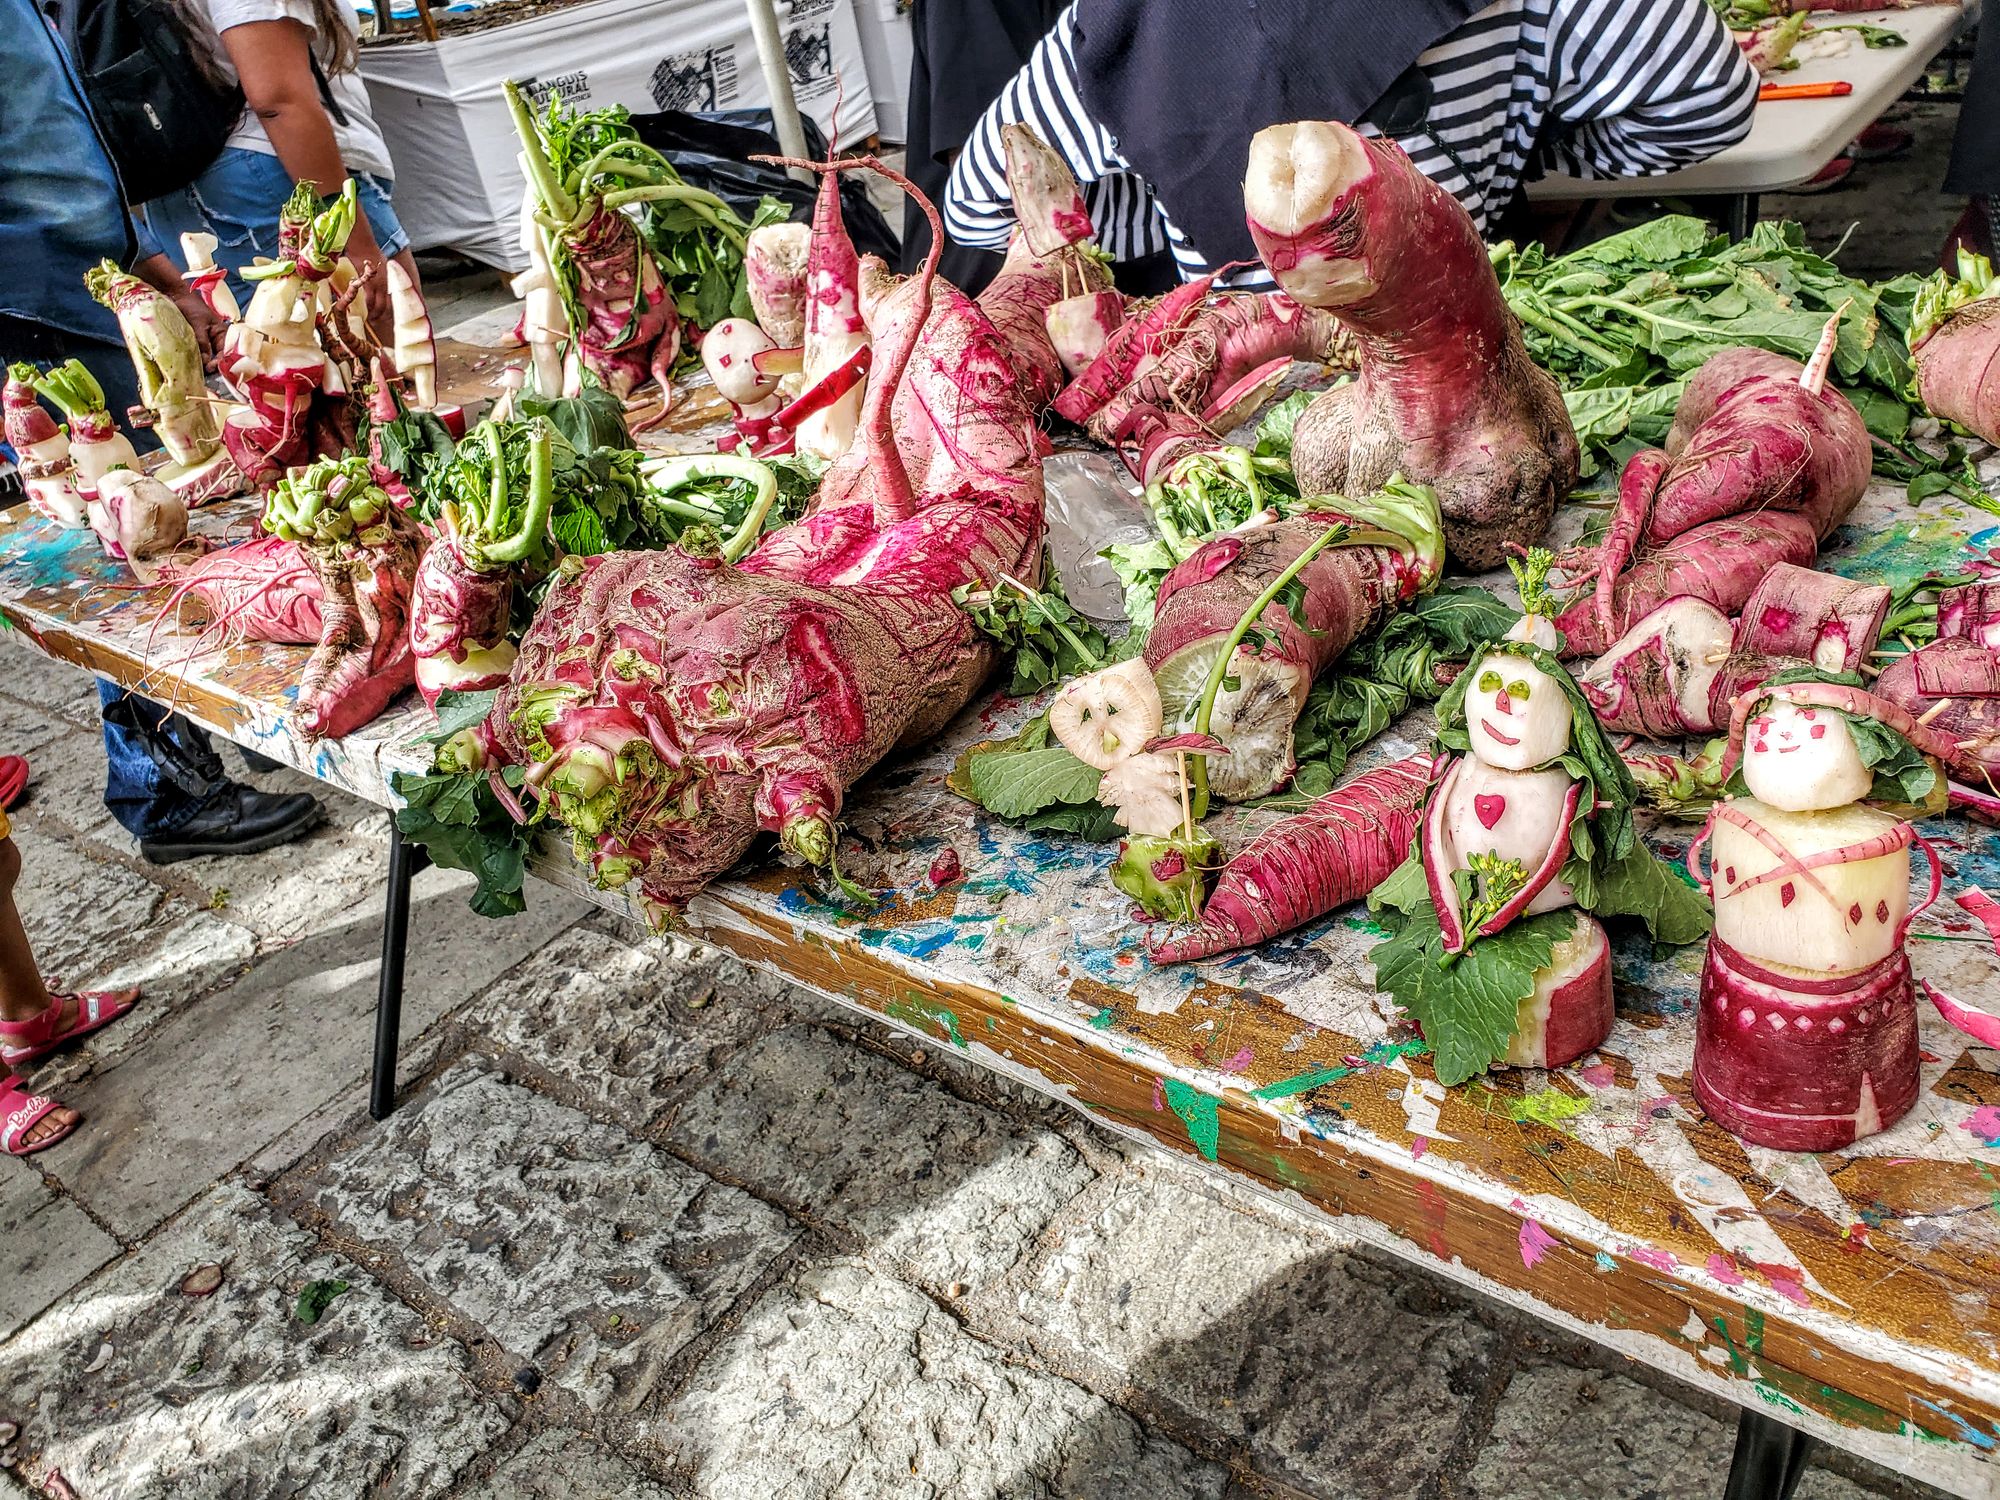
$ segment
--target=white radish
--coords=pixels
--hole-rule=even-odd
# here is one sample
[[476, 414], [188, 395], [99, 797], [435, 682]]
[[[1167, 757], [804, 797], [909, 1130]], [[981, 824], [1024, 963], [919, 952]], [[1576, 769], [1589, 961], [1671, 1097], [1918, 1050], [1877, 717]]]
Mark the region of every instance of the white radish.
[[1711, 604], [1687, 595], [1670, 600], [1648, 613], [1578, 676], [1578, 685], [1608, 728], [1659, 737], [1710, 732], [1716, 728], [1710, 692], [1731, 647], [1732, 622]]
[[1170, 752], [1156, 751], [1125, 756], [1104, 769], [1096, 797], [1111, 810], [1121, 826], [1134, 835], [1168, 837], [1182, 829], [1185, 813], [1180, 757]]
[[166, 484], [137, 470], [121, 467], [102, 476], [88, 510], [89, 521], [108, 556], [127, 562], [141, 582], [150, 582], [157, 570], [157, 559], [181, 544], [187, 535], [187, 506]]
[[1078, 376], [1098, 358], [1110, 337], [1124, 322], [1124, 304], [1122, 296], [1111, 288], [1068, 298], [1050, 306], [1045, 313], [1045, 324], [1049, 337], [1066, 372], [1073, 377]]
[[1494, 651], [1478, 661], [1476, 677], [1465, 698], [1467, 730], [1473, 758], [1504, 770], [1524, 771], [1547, 763], [1568, 749], [1573, 725], [1570, 700], [1558, 681], [1526, 657]]
[[799, 223], [765, 225], [748, 234], [745, 255], [746, 284], [756, 321], [778, 347], [796, 347], [802, 343], [805, 323], [806, 278], [811, 236], [809, 226]]
[[1742, 766], [1745, 783], [1752, 796], [1777, 809], [1793, 812], [1840, 808], [1867, 797], [1873, 783], [1873, 772], [1864, 764], [1845, 715], [1833, 709], [1771, 701], [1752, 716], [1746, 726]]
[[436, 405], [436, 349], [431, 318], [419, 288], [397, 260], [386, 262], [386, 278], [394, 327], [393, 357], [396, 370], [408, 381], [409, 405], [427, 411]]
[[[1536, 771], [1503, 770], [1471, 756], [1462, 759], [1460, 771], [1443, 794], [1442, 816], [1449, 869], [1465, 869], [1475, 853], [1517, 862], [1532, 877], [1553, 855], [1559, 864], [1569, 848], [1566, 800], [1573, 781], [1560, 766]], [[1557, 875], [1524, 908], [1527, 915], [1572, 905], [1574, 898], [1570, 889]]]
[[703, 364], [719, 394], [736, 407], [752, 405], [776, 393], [781, 375], [776, 369], [767, 373], [758, 367], [758, 356], [777, 348], [766, 331], [749, 319], [727, 318], [715, 324], [703, 337], [700, 351]]
[[1717, 806], [1711, 826], [1708, 856], [1713, 886], [1716, 937], [1760, 965], [1812, 975], [1852, 973], [1881, 961], [1899, 946], [1909, 904], [1910, 828], [1887, 813], [1859, 804], [1807, 812], [1786, 811], [1752, 798], [1736, 798]]
[[1516, 1029], [1502, 1060], [1510, 1066], [1550, 1068], [1567, 1065], [1603, 1044], [1615, 1019], [1610, 952], [1604, 929], [1596, 920], [1579, 910], [1570, 935], [1555, 942], [1550, 963], [1535, 974], [1533, 991], [1518, 1003]]
[[1151, 673], [1142, 660], [1135, 658], [1067, 682], [1049, 708], [1049, 728], [1060, 743], [1088, 765], [1101, 771], [1140, 753], [1147, 742], [1160, 734], [1163, 724], [1161, 699]]
[[236, 322], [241, 316], [241, 309], [228, 283], [226, 270], [214, 261], [214, 252], [219, 242], [215, 235], [204, 232], [185, 232], [179, 237], [187, 271], [185, 279], [198, 293], [217, 316], [227, 322]]

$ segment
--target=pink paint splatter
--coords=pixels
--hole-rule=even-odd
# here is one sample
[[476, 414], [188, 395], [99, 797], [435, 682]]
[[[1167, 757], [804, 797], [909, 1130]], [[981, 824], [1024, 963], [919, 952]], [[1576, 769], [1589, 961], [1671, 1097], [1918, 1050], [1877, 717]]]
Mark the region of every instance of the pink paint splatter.
[[1711, 1254], [1707, 1261], [1707, 1271], [1718, 1281], [1727, 1286], [1740, 1286], [1744, 1284], [1744, 1279], [1736, 1270], [1732, 1262], [1719, 1254]]
[[1420, 1159], [1428, 1149], [1429, 1141], [1427, 1137], [1419, 1135], [1412, 1138], [1410, 1150], [1413, 1159]]
[[1982, 1144], [1991, 1147], [2000, 1146], [2000, 1106], [1987, 1105], [1976, 1109], [1962, 1127], [1980, 1140]]
[[1523, 1220], [1519, 1234], [1519, 1249], [1524, 1265], [1530, 1268], [1535, 1267], [1551, 1249], [1556, 1248], [1559, 1243], [1535, 1220], [1531, 1218]]
[[1773, 1276], [1770, 1280], [1771, 1288], [1798, 1306], [1808, 1308], [1811, 1304], [1811, 1299], [1809, 1294], [1798, 1281], [1789, 1278]]
[[1253, 1058], [1252, 1049], [1246, 1046], [1240, 1050], [1223, 1065], [1223, 1071], [1227, 1073], [1241, 1073], [1247, 1070]]
[[1596, 1090], [1611, 1086], [1615, 1081], [1616, 1075], [1615, 1070], [1611, 1065], [1599, 1062], [1588, 1066], [1579, 1071], [1579, 1075], [1583, 1082]]
[[1678, 1263], [1677, 1259], [1671, 1252], [1645, 1247], [1632, 1247], [1625, 1251], [1626, 1256], [1633, 1261], [1663, 1271], [1671, 1271]]
[[1156, 1076], [1153, 1082], [1153, 1106], [1156, 1112], [1166, 1112], [1166, 1103], [1161, 1082]]
[[1655, 1118], [1668, 1118], [1676, 1104], [1672, 1096], [1660, 1095], [1643, 1101], [1640, 1106], [1640, 1115]]

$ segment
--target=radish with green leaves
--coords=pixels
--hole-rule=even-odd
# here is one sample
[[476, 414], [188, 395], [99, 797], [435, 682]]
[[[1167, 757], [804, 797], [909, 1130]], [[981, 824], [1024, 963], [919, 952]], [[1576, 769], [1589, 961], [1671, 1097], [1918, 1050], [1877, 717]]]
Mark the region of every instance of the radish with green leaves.
[[1533, 612], [1472, 659], [1440, 704], [1437, 772], [1407, 859], [1369, 898], [1393, 934], [1373, 951], [1378, 985], [1418, 1021], [1431, 1044], [1440, 1081], [1455, 1085], [1494, 1065], [1559, 1067], [1601, 1044], [1613, 1024], [1610, 961], [1598, 918], [1625, 915], [1642, 919], [1660, 943], [1692, 942], [1708, 930], [1707, 907], [1649, 853], [1631, 818], [1636, 790], [1582, 694], [1554, 654], [1555, 629]]
[[67, 420], [68, 452], [78, 490], [86, 502], [94, 497], [100, 477], [117, 467], [137, 467], [137, 452], [106, 409], [104, 393], [95, 378], [80, 361], [72, 359], [52, 368], [35, 382], [35, 390], [62, 411]]
[[66, 428], [55, 423], [39, 400], [36, 385], [41, 373], [29, 362], [12, 363], [4, 390], [5, 436], [13, 449], [32, 511], [63, 528], [80, 529], [88, 525], [86, 501], [79, 488]]
[[1960, 246], [1956, 276], [1940, 269], [1921, 289], [1912, 310], [1909, 341], [1916, 370], [1916, 388], [1928, 411], [1991, 442], [2000, 442], [2000, 290], [1989, 259]]
[[2000, 584], [1982, 583], [1947, 589], [1938, 596], [1938, 639], [1892, 661], [1876, 680], [1873, 691], [1925, 726], [1943, 763], [1966, 786], [1953, 788], [1954, 800], [1975, 807], [2000, 784]]
[[[1728, 758], [1736, 794], [1716, 803], [1687, 861], [1696, 875], [1704, 843], [1716, 915], [1700, 992], [1694, 1071], [1695, 1094], [1710, 1117], [1749, 1143], [1785, 1150], [1832, 1151], [1891, 1126], [1912, 1106], [1920, 1085], [1913, 981], [1904, 948], [1910, 921], [1937, 896], [1942, 877], [1936, 857], [1907, 821], [1862, 800], [1905, 805], [1939, 801], [1944, 779], [1921, 747], [1925, 732], [1899, 711], [1859, 689], [1806, 676], [1744, 694], [1733, 713]], [[1931, 860], [1930, 895], [1913, 911], [1909, 890], [1912, 844]]]

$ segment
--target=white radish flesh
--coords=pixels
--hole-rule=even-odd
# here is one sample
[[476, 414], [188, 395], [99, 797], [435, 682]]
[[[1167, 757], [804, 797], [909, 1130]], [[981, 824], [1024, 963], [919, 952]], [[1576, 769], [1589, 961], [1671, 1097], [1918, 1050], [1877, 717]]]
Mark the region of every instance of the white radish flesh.
[[1502, 640], [1532, 645], [1552, 653], [1559, 651], [1563, 643], [1561, 633], [1551, 619], [1537, 613], [1524, 613], [1504, 634]]
[[204, 232], [183, 232], [180, 239], [190, 284], [196, 285], [213, 311], [226, 322], [233, 322], [241, 318], [241, 310], [228, 283], [226, 275], [214, 260], [213, 254], [219, 243], [215, 235]]
[[[1737, 798], [1719, 807], [1711, 825], [1708, 855], [1713, 885], [1716, 936], [1746, 957], [1766, 966], [1810, 976], [1853, 972], [1881, 961], [1898, 947], [1909, 904], [1910, 861], [1907, 824], [1862, 804], [1809, 812], [1784, 811], [1752, 798]], [[1794, 868], [1781, 850], [1807, 869]]]
[[128, 562], [142, 582], [149, 582], [155, 571], [152, 563], [187, 539], [187, 506], [167, 485], [150, 476], [126, 467], [105, 473], [88, 508], [89, 522], [109, 556]]
[[1569, 747], [1573, 714], [1568, 696], [1555, 678], [1525, 657], [1494, 651], [1479, 661], [1473, 683], [1464, 700], [1469, 740], [1473, 756], [1491, 766], [1514, 771], [1528, 770], [1554, 759]]
[[[1467, 756], [1444, 796], [1442, 815], [1445, 854], [1450, 869], [1464, 869], [1473, 854], [1489, 854], [1519, 863], [1528, 875], [1533, 875], [1559, 845], [1567, 850], [1568, 828], [1563, 809], [1572, 783], [1568, 773], [1557, 767], [1536, 771], [1506, 771]], [[1528, 915], [1572, 905], [1575, 896], [1558, 875], [1525, 907]]]
[[746, 285], [756, 321], [779, 347], [793, 347], [802, 343], [805, 323], [805, 283], [811, 233], [808, 226], [799, 222], [761, 226], [749, 234], [745, 254]]
[[[1357, 136], [1342, 126], [1310, 121], [1275, 125], [1258, 132], [1251, 140], [1244, 189], [1246, 214], [1253, 223], [1281, 238], [1300, 235], [1329, 218], [1341, 197], [1374, 169]], [[1292, 298], [1309, 306], [1335, 308], [1371, 295], [1379, 285], [1369, 274], [1366, 256], [1332, 256], [1309, 244], [1285, 267], [1274, 272], [1281, 287]]]
[[1160, 694], [1144, 661], [1136, 658], [1069, 681], [1060, 691], [1049, 709], [1050, 729], [1060, 743], [1086, 764], [1101, 771], [1140, 753], [1146, 743], [1160, 734], [1163, 724]]
[[1580, 674], [1577, 683], [1609, 729], [1660, 737], [1711, 732], [1716, 728], [1710, 692], [1731, 644], [1732, 626], [1728, 618], [1706, 601], [1684, 596], [1670, 600], [1647, 614]]
[[408, 381], [409, 405], [427, 411], [436, 405], [436, 352], [432, 323], [421, 292], [400, 263], [392, 259], [386, 263], [386, 277], [394, 328], [393, 357], [397, 371]]
[[1752, 796], [1778, 809], [1797, 812], [1839, 808], [1868, 796], [1874, 775], [1862, 761], [1845, 715], [1828, 708], [1773, 702], [1753, 714], [1746, 727], [1742, 766], [1745, 783]]
[[1603, 928], [1594, 919], [1579, 911], [1570, 935], [1555, 943], [1550, 964], [1535, 974], [1533, 991], [1517, 1004], [1517, 1028], [1502, 1059], [1511, 1066], [1548, 1068], [1567, 1065], [1603, 1044], [1615, 1019], [1610, 952]]
[[1097, 799], [1112, 810], [1119, 824], [1134, 835], [1170, 836], [1180, 829], [1185, 819], [1179, 756], [1162, 750], [1123, 757], [1105, 769], [1098, 790]]
[[1049, 307], [1045, 314], [1046, 331], [1065, 370], [1073, 378], [1083, 373], [1101, 354], [1108, 340], [1124, 321], [1123, 297], [1114, 290], [1107, 289], [1068, 298]]
[[700, 351], [703, 364], [718, 392], [734, 406], [748, 406], [764, 399], [778, 390], [779, 372], [763, 373], [758, 366], [756, 357], [776, 347], [766, 331], [748, 319], [727, 318], [717, 323], [703, 337]]

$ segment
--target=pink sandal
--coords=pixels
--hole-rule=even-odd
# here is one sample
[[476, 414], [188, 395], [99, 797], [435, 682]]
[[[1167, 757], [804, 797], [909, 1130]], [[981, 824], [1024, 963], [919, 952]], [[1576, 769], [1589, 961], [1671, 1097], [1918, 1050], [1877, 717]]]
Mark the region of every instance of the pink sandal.
[[7, 1078], [4, 1091], [0, 1091], [0, 1152], [15, 1156], [27, 1156], [48, 1148], [67, 1138], [81, 1121], [73, 1120], [43, 1139], [29, 1143], [27, 1136], [37, 1124], [62, 1106], [52, 1098], [29, 1093], [19, 1078]]
[[[0, 1022], [0, 1064], [13, 1069], [36, 1060], [73, 1040], [92, 1033], [129, 1012], [139, 996], [138, 989], [72, 994], [52, 993], [50, 1006], [43, 1012], [22, 1022]], [[66, 1003], [75, 1002], [70, 1025], [62, 1025]]]

